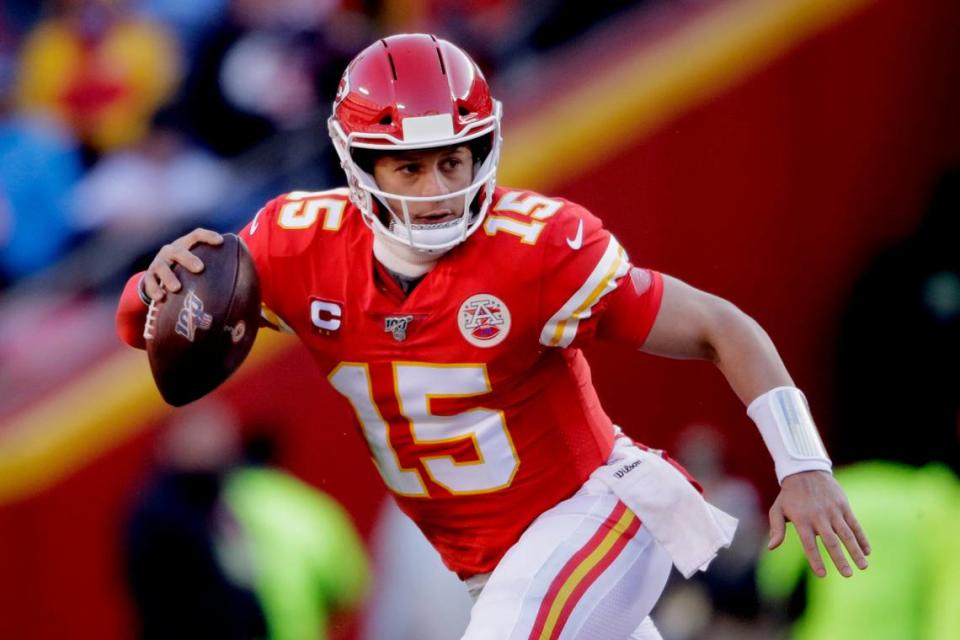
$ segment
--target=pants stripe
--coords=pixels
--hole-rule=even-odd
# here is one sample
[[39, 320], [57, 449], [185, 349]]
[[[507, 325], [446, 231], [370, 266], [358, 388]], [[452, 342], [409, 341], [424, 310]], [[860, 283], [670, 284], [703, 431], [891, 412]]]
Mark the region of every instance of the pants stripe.
[[585, 592], [615, 559], [640, 528], [640, 520], [619, 501], [615, 508], [586, 544], [572, 556], [553, 580], [542, 602], [529, 639], [534, 640], [557, 640], [568, 618]]

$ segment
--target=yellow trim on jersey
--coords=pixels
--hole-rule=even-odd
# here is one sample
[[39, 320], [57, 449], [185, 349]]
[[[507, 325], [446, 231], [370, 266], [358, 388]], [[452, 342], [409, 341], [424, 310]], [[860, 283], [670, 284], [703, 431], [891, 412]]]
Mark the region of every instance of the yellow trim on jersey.
[[625, 252], [613, 236], [611, 236], [608, 245], [599, 262], [583, 284], [547, 322], [541, 332], [540, 341], [542, 345], [566, 347], [570, 345], [576, 336], [580, 320], [590, 316], [593, 307], [603, 296], [615, 290], [618, 280], [629, 271], [630, 265]]
[[268, 325], [271, 329], [285, 333], [291, 334], [295, 334], [295, 332], [281, 317], [264, 303], [261, 303], [261, 317]]

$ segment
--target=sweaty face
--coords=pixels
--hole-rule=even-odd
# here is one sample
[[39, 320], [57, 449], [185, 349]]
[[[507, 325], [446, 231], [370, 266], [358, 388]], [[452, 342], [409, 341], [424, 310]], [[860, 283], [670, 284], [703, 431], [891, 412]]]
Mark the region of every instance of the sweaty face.
[[[407, 151], [381, 156], [374, 161], [373, 174], [380, 189], [387, 192], [410, 197], [434, 197], [452, 193], [469, 187], [473, 179], [473, 155], [467, 146], [457, 146], [438, 149]], [[418, 225], [438, 224], [459, 218], [464, 212], [464, 197], [460, 195], [451, 198], [428, 201], [408, 201], [407, 206], [412, 223]], [[387, 199], [390, 209], [399, 220], [403, 220], [403, 207], [397, 199]]]

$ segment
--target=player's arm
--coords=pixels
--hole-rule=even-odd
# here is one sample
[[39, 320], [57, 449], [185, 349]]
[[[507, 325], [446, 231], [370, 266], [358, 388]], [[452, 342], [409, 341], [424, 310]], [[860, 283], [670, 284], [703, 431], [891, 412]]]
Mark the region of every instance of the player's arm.
[[771, 339], [757, 322], [728, 301], [695, 288], [671, 276], [663, 275], [663, 290], [661, 304], [653, 325], [641, 350], [648, 353], [673, 358], [710, 360], [716, 364], [742, 402], [747, 405], [763, 393], [775, 387], [795, 386]]
[[771, 339], [758, 323], [728, 301], [694, 288], [672, 277], [663, 276], [663, 290], [659, 311], [642, 347], [645, 352], [673, 358], [694, 358], [713, 361], [724, 375], [734, 391], [749, 408], [748, 412], [757, 423], [775, 461], [782, 489], [770, 512], [771, 536], [769, 548], [778, 547], [784, 538], [785, 518], [794, 523], [810, 563], [817, 576], [826, 575], [815, 537], [820, 537], [842, 575], [849, 576], [852, 572], [841, 548], [841, 541], [858, 567], [866, 569], [869, 544], [841, 489], [829, 471], [830, 465], [802, 395], [796, 388]]
[[150, 301], [163, 299], [166, 291], [177, 292], [181, 285], [172, 270], [173, 265], [177, 264], [194, 273], [200, 273], [203, 268], [202, 261], [189, 250], [201, 242], [217, 246], [223, 242], [222, 236], [214, 231], [199, 228], [162, 247], [149, 266], [146, 271], [135, 274], [129, 279], [120, 298], [116, 318], [118, 336], [128, 345], [141, 349], [145, 348], [143, 329]]

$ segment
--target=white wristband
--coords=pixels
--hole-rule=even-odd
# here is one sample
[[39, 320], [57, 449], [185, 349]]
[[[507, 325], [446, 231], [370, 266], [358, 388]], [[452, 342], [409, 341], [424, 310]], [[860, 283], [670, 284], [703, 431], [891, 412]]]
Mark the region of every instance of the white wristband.
[[832, 471], [832, 465], [819, 435], [803, 393], [795, 387], [777, 387], [763, 394], [752, 401], [747, 409], [748, 416], [755, 422], [774, 461], [777, 478], [781, 483], [786, 476], [805, 471], [815, 470]]

